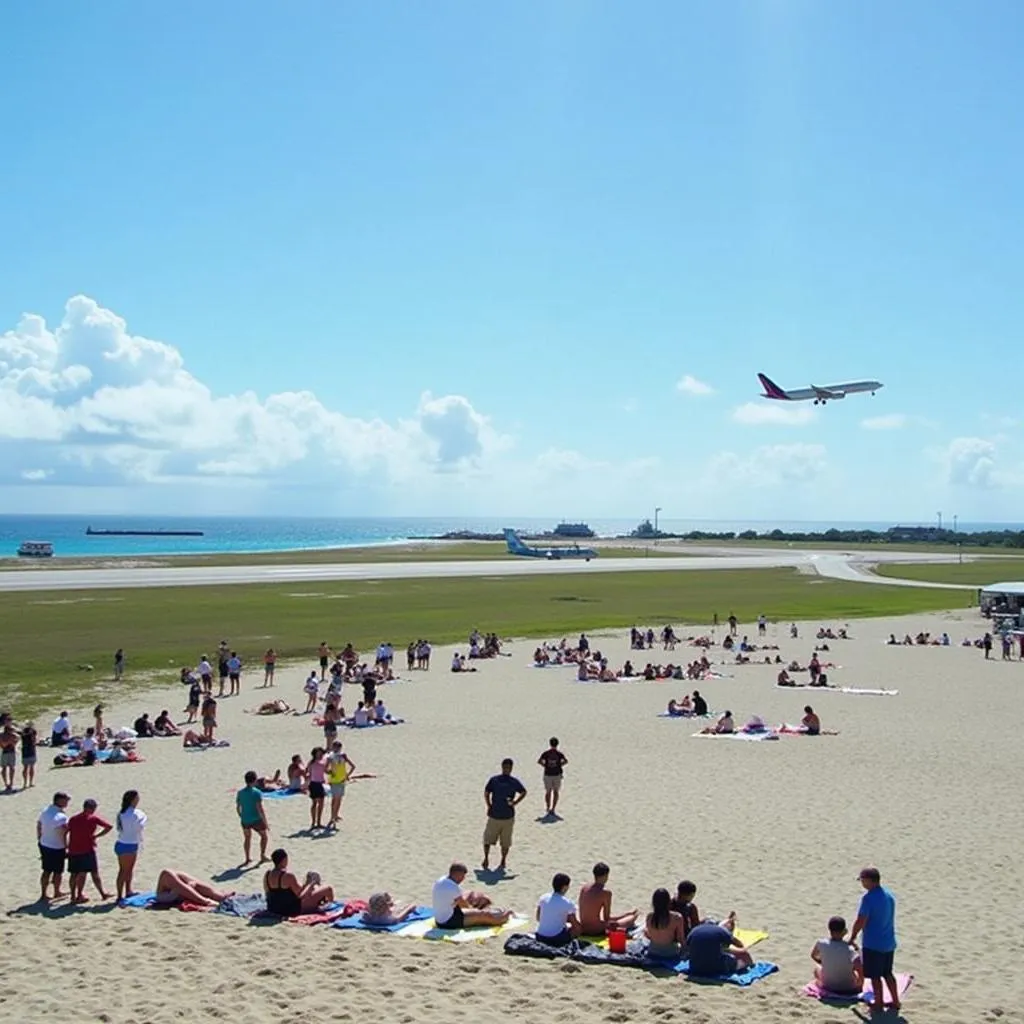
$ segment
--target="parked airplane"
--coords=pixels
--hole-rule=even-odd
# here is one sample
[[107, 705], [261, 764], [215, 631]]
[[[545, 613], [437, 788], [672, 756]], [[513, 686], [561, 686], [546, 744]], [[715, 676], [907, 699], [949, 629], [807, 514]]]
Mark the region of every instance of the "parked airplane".
[[883, 384], [877, 381], [860, 381], [824, 386], [812, 386], [804, 389], [784, 390], [762, 373], [758, 373], [758, 377], [764, 389], [763, 397], [776, 400], [794, 401], [813, 400], [815, 404], [825, 405], [827, 401], [843, 399], [849, 394], [869, 392], [873, 395]]
[[527, 546], [512, 529], [504, 529], [504, 534], [509, 554], [524, 557], [545, 558], [551, 560], [583, 558], [588, 561], [592, 558], [598, 557], [598, 551], [592, 548], [582, 548], [577, 544], [544, 548]]

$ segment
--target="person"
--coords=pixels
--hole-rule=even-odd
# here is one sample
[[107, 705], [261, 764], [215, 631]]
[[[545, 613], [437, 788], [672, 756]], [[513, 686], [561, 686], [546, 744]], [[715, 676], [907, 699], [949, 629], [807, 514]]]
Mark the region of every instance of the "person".
[[191, 724], [195, 722], [198, 715], [201, 701], [202, 691], [202, 686], [200, 682], [196, 677], [192, 676], [189, 682], [189, 693], [187, 706], [185, 710], [188, 716], [185, 724]]
[[230, 690], [230, 695], [240, 695], [240, 677], [242, 666], [242, 662], [236, 651], [231, 651], [227, 662], [227, 666]]
[[485, 787], [484, 795], [487, 812], [487, 820], [483, 837], [483, 870], [489, 870], [490, 848], [496, 844], [500, 846], [501, 856], [498, 871], [506, 870], [508, 853], [511, 848], [515, 817], [515, 808], [527, 796], [527, 791], [518, 778], [512, 775], [513, 762], [512, 758], [504, 758], [501, 764], [501, 773], [490, 778]]
[[266, 716], [289, 713], [293, 710], [287, 702], [280, 698], [265, 701], [260, 704], [254, 713], [258, 715]]
[[691, 975], [707, 977], [729, 976], [752, 965], [752, 958], [742, 943], [726, 925], [732, 923], [734, 914], [724, 924], [710, 921], [699, 924], [687, 933], [687, 941]]
[[245, 786], [236, 793], [236, 808], [243, 833], [244, 866], [251, 863], [251, 850], [252, 832], [256, 831], [260, 837], [260, 864], [267, 861], [266, 853], [269, 833], [269, 828], [263, 804], [262, 794], [258, 785], [258, 774], [250, 769], [244, 776]]
[[160, 713], [153, 724], [153, 729], [156, 736], [163, 737], [176, 736], [180, 735], [180, 731], [171, 719], [168, 710], [164, 709]]
[[671, 909], [671, 896], [665, 888], [658, 888], [652, 895], [652, 908], [645, 918], [644, 934], [646, 941], [646, 951], [648, 955], [658, 958], [677, 960], [681, 955], [685, 937], [682, 915]]
[[234, 894], [220, 891], [192, 876], [174, 869], [163, 869], [158, 877], [155, 890], [157, 904], [168, 905], [184, 902], [203, 907], [215, 907]]
[[796, 639], [800, 636], [796, 622], [791, 623], [790, 630], [790, 635], [791, 639]]
[[640, 912], [636, 909], [624, 914], [612, 915], [612, 892], [606, 887], [610, 872], [609, 866], [603, 862], [599, 862], [593, 866], [593, 882], [582, 887], [578, 896], [579, 917], [581, 929], [580, 934], [598, 936], [613, 930], [631, 930], [635, 925]]
[[288, 782], [288, 790], [294, 792], [306, 792], [305, 777], [305, 767], [302, 762], [301, 754], [293, 754], [286, 770]]
[[982, 647], [984, 651], [985, 660], [990, 659], [993, 640], [992, 636], [990, 632], [986, 632], [983, 637], [982, 642]]
[[847, 928], [845, 918], [833, 915], [828, 922], [829, 938], [817, 940], [809, 955], [817, 965], [814, 971], [815, 981], [821, 989], [829, 993], [846, 996], [859, 994], [863, 986], [863, 973], [861, 959], [853, 945], [844, 938]]
[[125, 655], [122, 648], [118, 648], [114, 656], [114, 681], [119, 682], [123, 679], [125, 664]]
[[62, 711], [58, 717], [54, 722], [51, 729], [51, 746], [57, 747], [67, 745], [71, 738], [71, 727], [67, 711]]
[[202, 717], [203, 735], [206, 740], [211, 741], [214, 739], [214, 734], [217, 724], [217, 702], [212, 696], [208, 696], [202, 704]]
[[569, 762], [563, 752], [559, 750], [559, 739], [553, 736], [549, 741], [549, 748], [542, 753], [538, 759], [538, 764], [544, 768], [543, 777], [546, 811], [547, 815], [554, 817], [558, 803], [563, 776], [563, 768]]
[[797, 684], [790, 675], [787, 669], [783, 667], [778, 674], [776, 686], [795, 687]]
[[330, 788], [331, 804], [330, 817], [327, 829], [337, 829], [337, 823], [341, 820], [340, 810], [343, 798], [345, 794], [347, 780], [356, 767], [343, 750], [343, 744], [339, 741], [333, 741], [332, 748], [325, 765], [326, 777]]
[[17, 759], [17, 750], [19, 742], [19, 735], [8, 719], [0, 730], [0, 775], [5, 792], [12, 792], [14, 788]]
[[96, 738], [96, 732], [94, 727], [87, 727], [85, 735], [80, 744], [80, 754], [82, 759], [81, 763], [87, 766], [95, 765], [97, 758], [98, 744]]
[[706, 727], [700, 732], [707, 734], [731, 734], [735, 732], [735, 725], [731, 710], [727, 709], [714, 725]]
[[138, 809], [139, 795], [136, 790], [127, 790], [122, 797], [121, 808], [115, 820], [118, 837], [114, 846], [114, 851], [118, 859], [119, 867], [116, 883], [117, 897], [119, 901], [135, 894], [132, 888], [133, 874], [138, 854], [142, 844], [144, 829], [148, 819], [146, 815]]
[[564, 873], [558, 873], [553, 876], [551, 891], [540, 897], [536, 910], [537, 929], [535, 933], [537, 940], [546, 945], [557, 947], [565, 946], [581, 933], [577, 905], [565, 895], [571, 883], [570, 876]]
[[320, 671], [320, 681], [322, 682], [326, 680], [328, 666], [330, 655], [330, 648], [325, 640], [319, 645], [318, 652]]
[[112, 831], [112, 825], [97, 815], [97, 802], [93, 799], [85, 799], [82, 812], [69, 818], [67, 829], [67, 865], [70, 878], [70, 895], [72, 904], [82, 904], [89, 901], [83, 892], [87, 875], [91, 876], [92, 882], [103, 900], [109, 899], [112, 895], [105, 892], [99, 872], [96, 849], [96, 840]]
[[413, 915], [418, 909], [415, 904], [409, 904], [400, 910], [396, 910], [393, 897], [388, 892], [375, 892], [367, 899], [367, 908], [362, 915], [363, 922], [369, 925], [380, 927], [385, 927], [401, 923]]
[[435, 882], [432, 889], [432, 906], [436, 928], [447, 930], [458, 930], [475, 927], [498, 926], [507, 922], [511, 916], [511, 911], [491, 907], [491, 901], [487, 896], [477, 893], [464, 894], [461, 885], [467, 874], [467, 866], [460, 862], [452, 862], [447, 874]]
[[889, 991], [891, 1008], [896, 1011], [900, 1010], [899, 991], [893, 971], [894, 953], [897, 947], [895, 928], [895, 899], [891, 892], [881, 884], [880, 871], [875, 867], [866, 867], [860, 872], [859, 879], [865, 891], [861, 899], [857, 916], [850, 935], [850, 943], [855, 944], [858, 935], [863, 934], [862, 963], [864, 976], [871, 981], [874, 1009], [881, 1011], [884, 1005], [883, 981]]
[[326, 770], [323, 760], [325, 750], [319, 746], [311, 751], [310, 760], [307, 764], [305, 774], [308, 785], [308, 791], [310, 799], [311, 829], [322, 828], [322, 816], [324, 807]]
[[390, 715], [383, 699], [378, 698], [373, 709], [374, 718], [377, 723], [383, 723], [389, 721]]
[[265, 652], [264, 659], [264, 668], [265, 672], [263, 688], [274, 686], [274, 678], [277, 656], [275, 648], [271, 647]]
[[352, 726], [356, 728], [364, 728], [372, 724], [371, 717], [371, 713], [368, 709], [364, 701], [359, 701], [352, 719]]
[[133, 728], [138, 737], [143, 738], [152, 738], [155, 734], [154, 724], [150, 722], [148, 713], [144, 713], [134, 721]]
[[304, 691], [306, 695], [307, 701], [305, 713], [311, 713], [315, 712], [317, 702], [319, 693], [319, 682], [315, 671], [311, 672], [304, 685]]
[[54, 794], [51, 804], [40, 813], [36, 826], [37, 840], [41, 859], [40, 898], [43, 902], [48, 900], [48, 889], [52, 883], [53, 899], [62, 898], [61, 884], [65, 867], [68, 818], [66, 811], [70, 798], [68, 794], [59, 791]]
[[212, 667], [206, 654], [202, 654], [197, 667], [197, 672], [201, 681], [203, 691], [208, 693], [212, 691]]
[[101, 737], [105, 735], [105, 730], [104, 713], [105, 707], [102, 703], [98, 703], [94, 708], [93, 714], [94, 716], [94, 728], [96, 737]]
[[702, 717], [708, 714], [708, 706], [706, 701], [698, 690], [694, 689], [692, 696], [693, 714], [697, 717]]
[[27, 789], [35, 784], [35, 766], [37, 762], [37, 745], [38, 739], [36, 730], [33, 722], [28, 721], [20, 733], [21, 745], [21, 756], [23, 780], [23, 788]]
[[684, 944], [691, 930], [700, 924], [699, 912], [694, 900], [696, 893], [696, 884], [689, 880], [683, 880], [678, 883], [676, 896], [671, 902], [671, 908], [683, 916], [684, 928]]
[[801, 721], [801, 727], [807, 736], [817, 736], [821, 734], [821, 723], [819, 717], [809, 704], [804, 707], [804, 715]]
[[321, 884], [320, 876], [315, 872], [308, 872], [303, 885], [288, 869], [288, 856], [286, 850], [278, 848], [271, 855], [273, 867], [264, 874], [264, 888], [268, 912], [285, 918], [314, 913], [323, 905], [334, 900], [333, 888]]

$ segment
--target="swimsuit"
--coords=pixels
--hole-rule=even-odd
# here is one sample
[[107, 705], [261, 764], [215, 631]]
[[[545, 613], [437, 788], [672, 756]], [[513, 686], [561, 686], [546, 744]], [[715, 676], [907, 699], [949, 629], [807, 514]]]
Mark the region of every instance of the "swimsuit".
[[277, 885], [272, 887], [269, 883], [269, 875], [276, 872], [268, 872], [266, 887], [266, 900], [268, 913], [283, 917], [295, 917], [301, 913], [301, 903], [299, 899], [291, 889], [281, 887], [281, 873], [277, 872]]

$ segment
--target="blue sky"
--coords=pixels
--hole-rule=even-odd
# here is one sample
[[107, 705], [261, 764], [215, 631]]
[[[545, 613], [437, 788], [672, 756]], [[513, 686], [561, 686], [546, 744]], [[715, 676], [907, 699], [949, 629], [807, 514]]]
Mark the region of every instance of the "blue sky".
[[[1022, 124], [1024, 7], [1007, 0], [976, 4], [826, 2], [593, 2], [269, 3], [53, 3], [0, 9], [0, 196], [0, 494], [8, 511], [177, 511], [628, 516], [659, 503], [672, 518], [932, 520], [938, 508], [965, 521], [1022, 519], [1024, 452], [1017, 368], [1024, 269], [1024, 128]], [[874, 376], [887, 387], [819, 410], [780, 408], [759, 398], [758, 369], [788, 388]]]

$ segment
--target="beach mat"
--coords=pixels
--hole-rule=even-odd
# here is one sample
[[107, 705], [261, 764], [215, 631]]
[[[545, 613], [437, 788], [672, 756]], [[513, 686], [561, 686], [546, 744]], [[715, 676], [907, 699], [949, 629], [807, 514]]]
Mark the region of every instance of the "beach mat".
[[746, 988], [769, 975], [778, 971], [778, 966], [773, 963], [762, 961], [757, 961], [748, 969], [728, 975], [714, 976], [695, 976], [689, 974], [689, 960], [679, 962], [675, 968], [676, 972], [687, 976], [690, 981], [707, 984], [731, 984]]
[[[805, 728], [795, 724], [783, 723], [777, 727], [776, 731], [779, 735], [794, 736], [810, 736]], [[814, 736], [836, 736], [840, 734], [837, 730], [822, 730]]]
[[[812, 997], [824, 1002], [833, 1002], [849, 1004], [859, 1002], [872, 1002], [873, 994], [870, 980], [865, 980], [862, 991], [858, 994], [854, 995], [830, 992], [822, 988], [815, 982], [810, 983], [801, 989], [803, 995]], [[903, 973], [896, 976], [899, 995], [901, 999], [914, 980], [914, 975]], [[885, 1005], [891, 1005], [891, 996], [886, 988], [884, 999]]]
[[412, 924], [427, 921], [432, 921], [433, 916], [431, 907], [418, 907], [413, 915], [403, 921], [387, 925], [367, 923], [363, 920], [363, 915], [359, 914], [333, 921], [332, 926], [336, 928], [354, 930], [361, 930], [394, 934], [402, 931]]
[[694, 737], [714, 739], [725, 739], [747, 741], [755, 741], [778, 740], [780, 736], [775, 732], [767, 730], [763, 732], [749, 733], [739, 731], [732, 733], [709, 733], [699, 732], [692, 734]]
[[300, 790], [280, 789], [281, 790], [261, 791], [261, 794], [264, 799], [280, 799], [302, 795], [307, 795]]
[[823, 693], [886, 696], [895, 696], [899, 694], [899, 689], [852, 687], [837, 687], [833, 686], [813, 687], [808, 684], [798, 684], [794, 686], [780, 686], [776, 684], [776, 688], [784, 690], [803, 689], [810, 689], [817, 693]]
[[235, 894], [222, 901], [215, 910], [216, 913], [243, 918], [249, 918], [266, 912], [266, 899], [264, 894]]
[[357, 726], [353, 723], [347, 722], [341, 723], [345, 728], [362, 730], [367, 729], [372, 729], [394, 725], [405, 724], [405, 719], [398, 719], [392, 718], [382, 722], [371, 722], [364, 726]]
[[502, 926], [465, 928], [458, 930], [441, 929], [436, 927], [433, 916], [426, 919], [408, 924], [397, 932], [400, 936], [419, 938], [435, 941], [443, 941], [457, 944], [484, 940], [520, 928], [529, 923], [527, 918], [514, 916]]
[[167, 903], [158, 903], [155, 891], [149, 891], [124, 898], [119, 902], [119, 906], [141, 909], [160, 910], [176, 909], [183, 912], [206, 912], [215, 909], [208, 906], [185, 902]]

